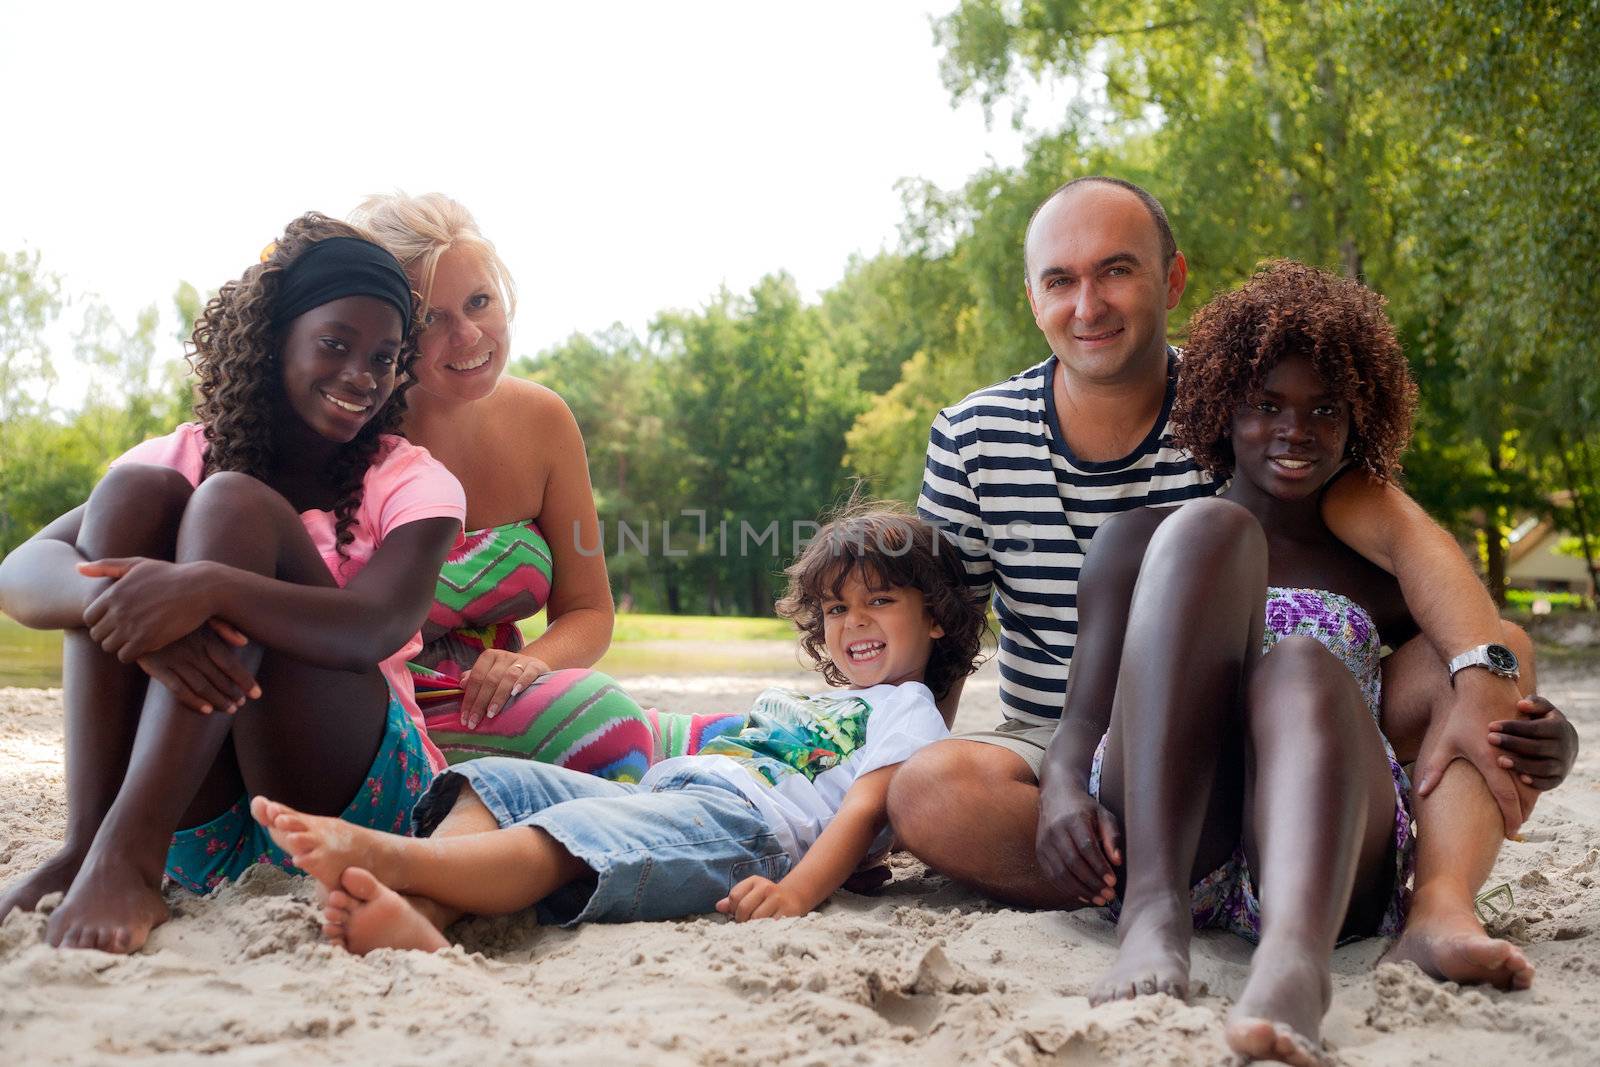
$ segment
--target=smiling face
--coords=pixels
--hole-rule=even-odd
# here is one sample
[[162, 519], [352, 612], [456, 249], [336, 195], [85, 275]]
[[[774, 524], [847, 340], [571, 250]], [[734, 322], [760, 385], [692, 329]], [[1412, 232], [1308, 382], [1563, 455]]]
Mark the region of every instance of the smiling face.
[[1178, 304], [1186, 283], [1186, 264], [1180, 252], [1166, 263], [1152, 214], [1133, 192], [1107, 183], [1088, 182], [1061, 193], [1041, 208], [1027, 235], [1025, 251], [1029, 301], [1037, 323], [1066, 372], [1098, 384], [1112, 384], [1136, 378], [1156, 363], [1165, 366], [1167, 312]]
[[925, 605], [923, 594], [913, 586], [869, 589], [858, 567], [844, 580], [837, 597], [823, 598], [822, 607], [825, 646], [830, 660], [856, 688], [923, 680], [934, 640], [945, 635]]
[[1282, 358], [1267, 374], [1260, 390], [1251, 395], [1235, 414], [1231, 434], [1235, 463], [1235, 479], [1245, 479], [1270, 495], [1287, 500], [1300, 499], [1319, 490], [1344, 462], [1352, 420], [1348, 403], [1330, 392], [1308, 357], [1293, 355]]
[[309, 310], [289, 323], [279, 353], [283, 389], [290, 408], [304, 425], [328, 440], [343, 443], [352, 440], [381, 409], [395, 388], [396, 368], [402, 344], [402, 319], [398, 310], [382, 299], [364, 296], [348, 296]]
[[472, 249], [458, 246], [447, 250], [439, 259], [424, 319], [425, 328], [418, 341], [419, 355], [413, 366], [417, 388], [444, 401], [468, 402], [488, 396], [494, 389], [508, 359], [508, 323], [500, 292], [482, 256]]

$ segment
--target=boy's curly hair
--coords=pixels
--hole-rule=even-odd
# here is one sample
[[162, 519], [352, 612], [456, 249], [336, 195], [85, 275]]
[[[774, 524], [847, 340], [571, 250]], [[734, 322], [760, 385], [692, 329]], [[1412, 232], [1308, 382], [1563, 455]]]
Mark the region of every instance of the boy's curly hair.
[[935, 639], [923, 679], [936, 698], [943, 698], [955, 683], [977, 669], [986, 622], [984, 605], [972, 597], [956, 549], [933, 527], [901, 504], [853, 499], [827, 518], [826, 524], [793, 565], [787, 568], [788, 588], [775, 610], [797, 626], [803, 651], [830, 684], [847, 688], [851, 683], [825, 651], [823, 600], [837, 598], [850, 575], [858, 573], [869, 588], [915, 587], [922, 593], [926, 606], [945, 635]]
[[1269, 371], [1287, 355], [1308, 357], [1330, 392], [1350, 405], [1351, 424], [1346, 458], [1383, 480], [1391, 479], [1399, 470], [1399, 458], [1408, 443], [1418, 395], [1393, 327], [1383, 310], [1384, 298], [1360, 283], [1292, 260], [1267, 262], [1244, 286], [1216, 297], [1192, 316], [1180, 368], [1172, 417], [1176, 442], [1212, 473], [1227, 476], [1235, 463], [1230, 433], [1235, 411], [1261, 388]]
[[[249, 267], [239, 279], [225, 283], [196, 319], [188, 359], [197, 377], [195, 415], [204, 426], [207, 445], [205, 475], [220, 471], [237, 471], [264, 480], [272, 470], [276, 453], [274, 427], [286, 404], [277, 357], [283, 339], [270, 323], [283, 271], [316, 243], [338, 236], [372, 240], [364, 231], [312, 211], [290, 222], [259, 263]], [[372, 417], [353, 440], [340, 449], [328, 473], [339, 499], [335, 509], [337, 548], [342, 559], [352, 539], [365, 473], [375, 458], [381, 434], [398, 433], [406, 408], [405, 396], [422, 316], [414, 313], [412, 333], [403, 340], [396, 364], [397, 385], [382, 409]]]

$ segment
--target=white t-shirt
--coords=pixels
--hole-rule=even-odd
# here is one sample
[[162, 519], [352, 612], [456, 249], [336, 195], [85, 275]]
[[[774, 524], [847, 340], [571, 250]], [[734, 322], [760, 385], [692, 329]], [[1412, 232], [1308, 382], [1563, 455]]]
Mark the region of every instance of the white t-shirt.
[[[752, 802], [796, 863], [837, 813], [849, 788], [864, 774], [902, 762], [924, 746], [951, 736], [928, 688], [920, 681], [811, 695], [780, 688], [765, 689], [752, 708], [748, 725], [737, 734], [709, 741], [696, 755], [669, 759], [650, 767], [639, 784], [645, 790], [688, 769], [714, 773], [728, 781]], [[886, 826], [873, 850], [888, 846]]]

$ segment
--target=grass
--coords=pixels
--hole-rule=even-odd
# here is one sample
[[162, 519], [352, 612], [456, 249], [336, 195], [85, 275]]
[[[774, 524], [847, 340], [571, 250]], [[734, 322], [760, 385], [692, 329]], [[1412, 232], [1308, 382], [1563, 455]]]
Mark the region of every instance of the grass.
[[[784, 619], [709, 616], [626, 614], [617, 616], [613, 634], [613, 644], [668, 641], [697, 642], [720, 642], [758, 640], [793, 640], [794, 626]], [[524, 635], [530, 641], [544, 632], [547, 621], [545, 615], [541, 614], [519, 625]]]
[[57, 631], [34, 630], [24, 627], [4, 616], [0, 616], [0, 687], [26, 687], [37, 688], [56, 687], [60, 686], [61, 654], [61, 634]]
[[[792, 625], [783, 619], [765, 618], [641, 615], [630, 614], [617, 617], [612, 646], [597, 668], [614, 675], [661, 674], [748, 674], [781, 673], [798, 669]], [[28, 629], [0, 615], [0, 687], [57, 688], [61, 683], [61, 633]], [[546, 621], [543, 614], [520, 625], [529, 640], [544, 632]]]

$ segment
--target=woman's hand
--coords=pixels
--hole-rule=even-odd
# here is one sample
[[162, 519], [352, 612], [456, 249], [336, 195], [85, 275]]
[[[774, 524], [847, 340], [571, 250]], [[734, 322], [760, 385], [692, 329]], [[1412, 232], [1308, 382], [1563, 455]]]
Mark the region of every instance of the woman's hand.
[[471, 669], [460, 676], [463, 692], [460, 721], [468, 729], [474, 729], [486, 718], [491, 719], [498, 715], [502, 708], [540, 676], [550, 671], [548, 664], [534, 657], [504, 650], [488, 649], [480, 655]]
[[1036, 839], [1036, 856], [1041, 869], [1048, 880], [1070, 896], [1086, 904], [1103, 906], [1112, 900], [1116, 883], [1115, 867], [1122, 864], [1118, 819], [1080, 787], [1042, 789]]
[[209, 714], [219, 708], [231, 714], [239, 710], [247, 699], [258, 699], [262, 691], [249, 671], [240, 663], [233, 650], [244, 645], [247, 639], [231, 626], [218, 620], [212, 620], [188, 635], [139, 659], [138, 664], [145, 673], [171, 691], [181, 704], [202, 714]]
[[809, 913], [810, 909], [793, 891], [785, 889], [783, 885], [761, 876], [750, 876], [734, 886], [729, 895], [718, 902], [715, 908], [721, 913], [732, 916], [738, 922], [764, 918], [801, 916]]
[[180, 564], [138, 557], [90, 561], [78, 565], [78, 571], [86, 576], [113, 578], [112, 584], [91, 603], [82, 616], [92, 639], [124, 663], [132, 663], [198, 630], [214, 613], [209, 588], [197, 578], [196, 564]]

